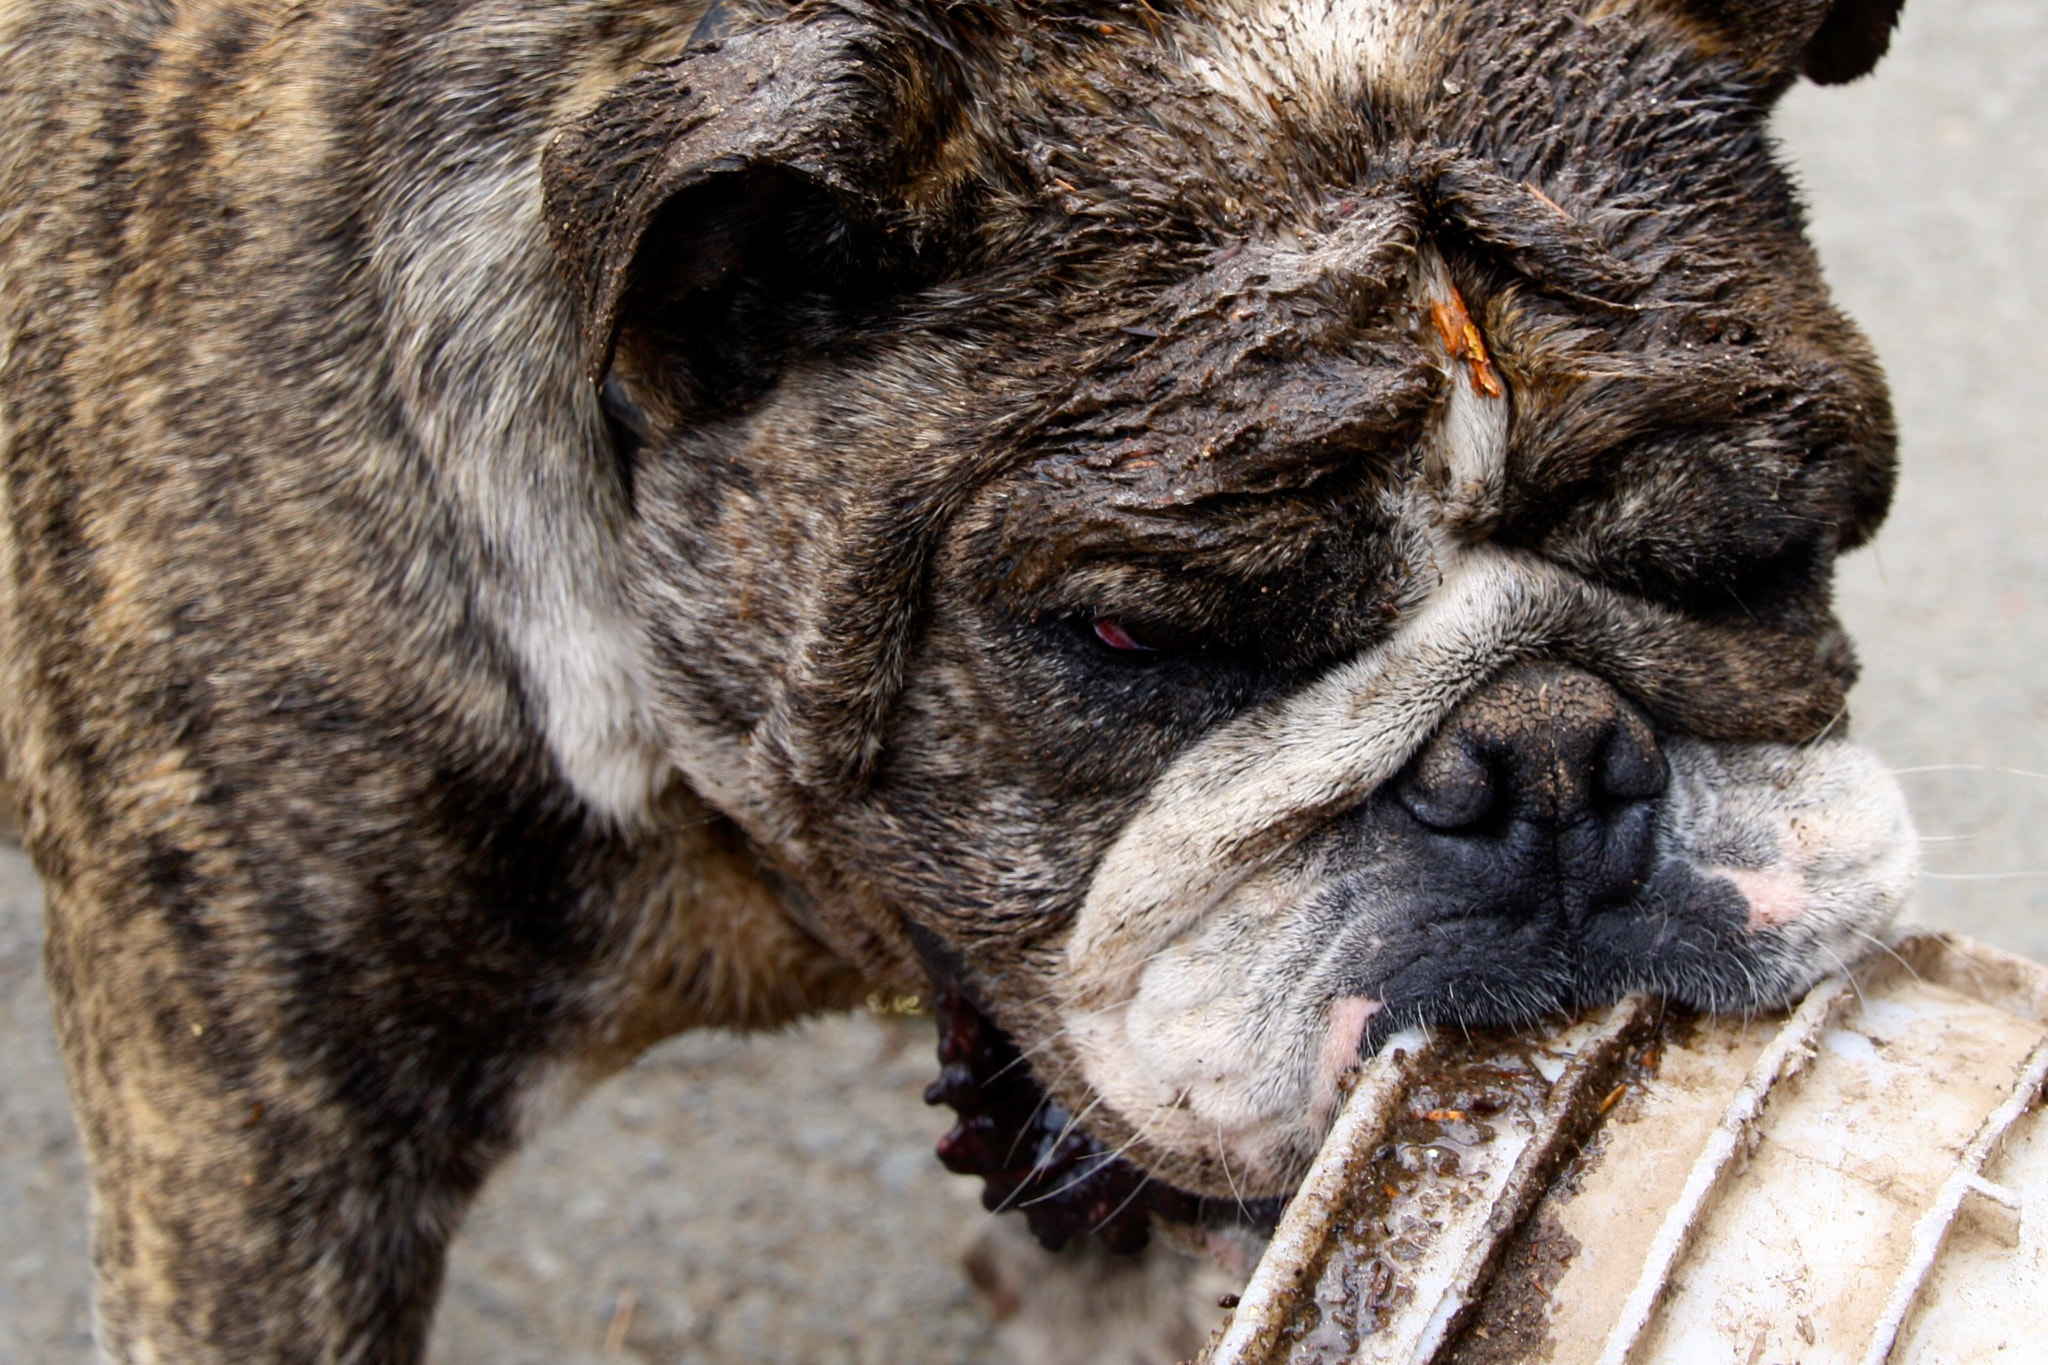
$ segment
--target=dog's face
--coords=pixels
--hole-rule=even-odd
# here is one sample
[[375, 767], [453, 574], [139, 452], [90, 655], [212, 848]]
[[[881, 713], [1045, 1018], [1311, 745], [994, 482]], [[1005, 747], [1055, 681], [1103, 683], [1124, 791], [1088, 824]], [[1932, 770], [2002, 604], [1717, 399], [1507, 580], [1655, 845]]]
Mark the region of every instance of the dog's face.
[[1894, 441], [1884, 386], [1862, 337], [1831, 307], [1765, 130], [1771, 103], [1798, 71], [1845, 79], [1877, 59], [1897, 8], [1886, 0], [1628, 0], [1575, 8], [1561, 0], [1143, 0], [1130, 6], [718, 9], [706, 44], [629, 84], [549, 149], [550, 222], [575, 281], [638, 517], [636, 576], [675, 762], [780, 865], [827, 936], [880, 972], [913, 972], [913, 946], [1009, 1029], [1070, 1113], [1178, 1186], [1239, 1196], [1284, 1189], [1316, 1146], [1359, 1047], [1410, 1021], [1508, 1023], [1643, 986], [1721, 1009], [1778, 1001], [1865, 948], [1910, 884], [1913, 842], [1898, 792], [1844, 726], [1853, 661], [1828, 606], [1833, 557], [1870, 534], [1889, 499]]

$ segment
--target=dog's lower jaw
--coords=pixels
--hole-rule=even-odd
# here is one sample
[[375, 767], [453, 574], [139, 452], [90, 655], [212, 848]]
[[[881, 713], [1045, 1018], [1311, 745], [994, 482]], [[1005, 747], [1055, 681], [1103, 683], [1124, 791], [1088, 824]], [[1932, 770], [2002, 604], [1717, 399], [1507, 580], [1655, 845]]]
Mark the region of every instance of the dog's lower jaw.
[[951, 1105], [960, 1118], [936, 1145], [941, 1162], [954, 1173], [982, 1177], [983, 1204], [992, 1211], [1018, 1210], [1044, 1248], [1056, 1252], [1078, 1236], [1094, 1235], [1111, 1251], [1134, 1255], [1148, 1244], [1153, 1219], [1188, 1225], [1243, 1224], [1270, 1229], [1284, 1204], [1284, 1199], [1238, 1201], [1210, 1199], [1167, 1185], [1102, 1145], [1040, 1088], [1015, 1044], [958, 989], [940, 985], [932, 997], [939, 1028], [940, 1077], [926, 1091], [927, 1103]]

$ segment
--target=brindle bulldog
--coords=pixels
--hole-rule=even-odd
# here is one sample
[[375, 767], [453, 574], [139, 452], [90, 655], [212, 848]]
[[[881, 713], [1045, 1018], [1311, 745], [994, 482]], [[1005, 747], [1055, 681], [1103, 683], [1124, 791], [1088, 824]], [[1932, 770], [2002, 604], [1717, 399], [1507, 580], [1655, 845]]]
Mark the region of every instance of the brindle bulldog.
[[1346, 1069], [1399, 1025], [1517, 1022], [1644, 987], [1708, 1010], [1776, 1003], [1865, 949], [1910, 885], [1913, 841], [1897, 790], [1844, 730], [1853, 656], [1829, 609], [1832, 561], [1878, 525], [1893, 485], [1894, 424], [1871, 350], [1830, 302], [1767, 128], [1790, 82], [1855, 78], [1884, 50], [1900, 0], [731, 0], [709, 12], [689, 0], [7, 0], [0, 4], [0, 636], [9, 763], [49, 894], [48, 973], [95, 1185], [100, 1349], [117, 1362], [415, 1360], [452, 1228], [493, 1163], [575, 1092], [678, 1028], [771, 1025], [882, 989], [937, 993], [945, 1008], [950, 1159], [1036, 1211], [1048, 1241], [1093, 1227], [1128, 1247], [1147, 1224], [1284, 1196], [1325, 1130]]

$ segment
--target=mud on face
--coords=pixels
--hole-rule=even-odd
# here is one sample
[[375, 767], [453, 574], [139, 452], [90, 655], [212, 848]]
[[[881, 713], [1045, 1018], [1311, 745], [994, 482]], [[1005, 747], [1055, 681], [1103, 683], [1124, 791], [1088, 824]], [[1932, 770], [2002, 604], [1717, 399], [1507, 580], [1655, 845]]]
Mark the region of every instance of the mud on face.
[[1412, 1022], [1509, 1024], [1645, 986], [1710, 1009], [1776, 1002], [1860, 951], [1896, 910], [1912, 877], [1910, 827], [1891, 783], [1845, 735], [1853, 659], [1828, 606], [1833, 558], [1872, 532], [1891, 494], [1894, 436], [1883, 384], [1862, 337], [1829, 303], [1765, 127], [1772, 102], [1800, 70], [1843, 79], [1877, 59], [1895, 6], [1814, 0], [1751, 23], [1678, 0], [1575, 9], [1547, 0], [1246, 0], [1074, 17], [1009, 7], [880, 16], [852, 7], [730, 13], [730, 34], [628, 88], [551, 153], [550, 212], [589, 284], [584, 320], [633, 472], [642, 604], [657, 636], [665, 732], [684, 771], [780, 859], [841, 951], [904, 979], [933, 964], [1002, 1026], [1074, 1121], [1179, 1187], [1221, 1197], [1284, 1191], [1327, 1125], [1341, 1072], [1386, 1030]]

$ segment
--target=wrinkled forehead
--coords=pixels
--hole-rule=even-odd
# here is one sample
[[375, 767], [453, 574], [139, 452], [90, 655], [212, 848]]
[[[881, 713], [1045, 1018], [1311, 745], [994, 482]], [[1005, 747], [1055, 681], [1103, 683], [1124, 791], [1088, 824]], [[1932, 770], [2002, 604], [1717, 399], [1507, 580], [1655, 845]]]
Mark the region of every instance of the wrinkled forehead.
[[[1024, 159], [1051, 184], [1093, 164], [1140, 180], [1163, 179], [1191, 206], [1209, 198], [1226, 213], [1275, 222], [1324, 205], [1331, 193], [1372, 174], [1388, 149], [1411, 143], [1501, 160], [1517, 174], [1576, 171], [1615, 186], [1647, 174], [1669, 191], [1670, 160], [1714, 155], [1720, 118], [1759, 111], [1782, 84], [1703, 28], [1677, 0], [1199, 0], [1184, 6], [1118, 5], [1118, 20], [1042, 17], [1018, 34], [1018, 59], [995, 106], [1022, 132]], [[1063, 23], [1087, 31], [1079, 44], [1060, 31]]]
[[1304, 569], [1346, 577], [1354, 635], [1393, 611], [1427, 555], [1412, 496], [1461, 373], [1490, 358], [1482, 380], [1505, 391], [1485, 458], [1506, 487], [1493, 521], [1533, 546], [1567, 520], [1596, 530], [1554, 548], [1576, 566], [1669, 597], [1708, 577], [1732, 581], [1796, 541], [1803, 547], [1783, 590], [1805, 599], [1821, 580], [1806, 564], [1881, 509], [1874, 470], [1887, 458], [1881, 384], [1856, 331], [1828, 305], [1794, 199], [1763, 134], [1774, 83], [1653, 4], [1575, 8], [1544, 0], [1236, 0], [1175, 13], [1146, 34], [1018, 63], [1021, 115], [992, 134], [1015, 138], [1022, 192], [994, 221], [989, 259], [1053, 312], [1031, 318], [1019, 459], [977, 502], [983, 546], [1024, 594], [1122, 558], [1105, 573], [1129, 588], [1131, 567], [1214, 575], [1260, 595]]
[[[1562, 0], [1223, 0], [1168, 12], [1122, 7], [1126, 23], [1091, 22], [1088, 42], [1071, 42], [1048, 20], [1014, 34], [1015, 51], [938, 174], [983, 182], [980, 297], [1017, 302], [1040, 394], [1079, 379], [1053, 423], [1130, 397], [1089, 392], [1093, 377], [1171, 357], [1181, 398], [1219, 368], [1235, 369], [1242, 390], [1221, 403], [1245, 419], [1182, 435], [1186, 444], [1244, 458], [1283, 417], [1290, 459], [1406, 427], [1428, 403], [1415, 276], [1419, 249], [1438, 250], [1469, 291], [1480, 271], [1483, 295], [1528, 285], [1568, 316], [1555, 319], [1625, 347], [1658, 332], [1673, 307], [1733, 301], [1763, 285], [1818, 295], [1796, 205], [1762, 135], [1769, 93], [1756, 76], [1651, 5], [1574, 8]], [[1208, 337], [1207, 351], [1143, 345], [1176, 334]], [[1616, 309], [1654, 283], [1651, 309]], [[1155, 436], [1171, 411], [1146, 414]], [[1251, 482], [1290, 477], [1261, 468]]]
[[[1678, 34], [1618, 20], [1602, 31], [1561, 4], [1450, 0], [1230, 0], [1157, 21], [1151, 34], [1042, 60], [1024, 41], [1015, 118], [984, 132], [1013, 157], [1018, 193], [989, 216], [987, 268], [1055, 317], [1026, 309], [1030, 460], [1019, 494], [1085, 537], [1089, 499], [1124, 510], [1122, 533], [1172, 548], [1181, 511], [1231, 500], [1243, 528], [1313, 503], [1357, 518], [1414, 469], [1416, 432], [1444, 391], [1444, 329], [1467, 302], [1534, 288], [1508, 309], [1607, 348], [1658, 329], [1625, 306], [1690, 237], [1714, 230], [1721, 255], [1784, 254], [1787, 217], [1742, 175], [1776, 185], [1738, 91], [1677, 101], [1702, 63]], [[1645, 266], [1619, 257], [1610, 241], [1656, 242]], [[1649, 111], [1668, 104], [1684, 136], [1663, 140]], [[1619, 119], [1626, 154], [1603, 148], [1604, 122]], [[1654, 204], [1660, 221], [1651, 233], [1626, 226]]]

